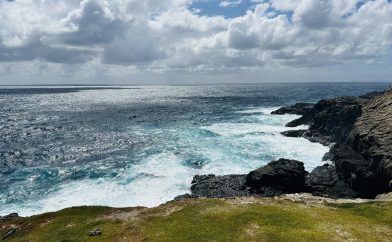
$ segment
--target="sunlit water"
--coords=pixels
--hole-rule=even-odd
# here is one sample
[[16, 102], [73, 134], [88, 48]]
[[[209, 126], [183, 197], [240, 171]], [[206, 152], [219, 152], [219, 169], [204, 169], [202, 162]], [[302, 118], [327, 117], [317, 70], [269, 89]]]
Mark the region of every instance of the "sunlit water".
[[0, 215], [17, 212], [24, 216], [62, 209], [66, 207], [82, 205], [104, 205], [117, 207], [138, 206], [155, 206], [188, 192], [193, 176], [197, 174], [240, 174], [248, 172], [278, 158], [291, 158], [303, 161], [308, 171], [323, 163], [320, 159], [329, 148], [300, 138], [283, 137], [280, 133], [289, 129], [284, 124], [298, 117], [294, 115], [270, 115], [271, 111], [283, 106], [301, 102], [315, 102], [321, 99], [345, 95], [357, 95], [372, 91], [385, 89], [389, 84], [382, 83], [364, 84], [286, 84], [234, 85], [188, 87], [142, 87], [117, 89], [75, 88], [27, 89], [0, 89]]

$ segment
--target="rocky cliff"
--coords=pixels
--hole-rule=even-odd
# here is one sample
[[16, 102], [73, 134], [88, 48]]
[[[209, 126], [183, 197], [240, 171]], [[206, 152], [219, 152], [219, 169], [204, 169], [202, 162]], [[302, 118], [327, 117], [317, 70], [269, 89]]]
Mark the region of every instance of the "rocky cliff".
[[356, 121], [351, 131], [345, 141], [336, 145], [332, 150], [333, 159], [336, 164], [339, 175], [350, 183], [353, 188], [357, 190], [364, 196], [372, 196], [392, 190], [392, 88], [384, 93], [373, 98], [362, 107], [362, 115]]
[[287, 124], [290, 128], [305, 124], [309, 125], [309, 130], [286, 131], [282, 134], [293, 137], [304, 137], [313, 142], [317, 142], [327, 145], [331, 145], [331, 149], [326, 158], [331, 159], [335, 164], [317, 167], [310, 174], [304, 170], [302, 162], [298, 161], [283, 159], [269, 163], [269, 164], [246, 175], [225, 176], [221, 177], [211, 175], [195, 177], [192, 186], [192, 194], [184, 197], [226, 197], [254, 195], [265, 196], [273, 196], [296, 192], [307, 192], [315, 195], [339, 198], [343, 197], [348, 198], [360, 197], [367, 198], [373, 198], [379, 194], [392, 191], [392, 89], [382, 92], [375, 92], [357, 97], [343, 97], [327, 100], [322, 100], [316, 104], [300, 103], [290, 107], [284, 107], [272, 113], [277, 115], [286, 114], [295, 114], [303, 116]]

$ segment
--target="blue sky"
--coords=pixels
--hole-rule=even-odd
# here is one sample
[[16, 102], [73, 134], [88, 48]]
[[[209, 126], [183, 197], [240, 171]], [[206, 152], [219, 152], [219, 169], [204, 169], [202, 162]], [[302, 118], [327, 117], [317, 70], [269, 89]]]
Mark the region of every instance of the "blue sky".
[[[228, 1], [222, 0], [199, 0], [192, 3], [189, 8], [199, 15], [204, 16], [223, 16], [226, 18], [234, 18], [239, 17], [245, 15], [246, 11], [250, 10], [254, 10], [255, 6], [259, 3], [267, 2], [265, 3], [271, 2], [268, 0], [226, 0]], [[357, 2], [357, 10], [368, 1], [365, 0]], [[275, 10], [276, 13], [283, 13], [289, 15], [290, 18], [293, 12], [281, 12]], [[222, 6], [222, 2], [229, 3], [233, 4], [227, 4], [226, 6]], [[392, 0], [388, 0], [386, 1], [391, 2]]]
[[[202, 1], [204, 0], [193, 3], [190, 7], [190, 9], [197, 9], [201, 11], [198, 14], [202, 15], [211, 16], [219, 15], [224, 16], [227, 18], [232, 18], [242, 16], [246, 13], [246, 11], [251, 9], [254, 8], [255, 4], [249, 0], [237, 1], [236, 0], [232, 1], [210, 0]], [[219, 5], [223, 3], [221, 2], [232, 2], [233, 4], [234, 5], [222, 6]]]

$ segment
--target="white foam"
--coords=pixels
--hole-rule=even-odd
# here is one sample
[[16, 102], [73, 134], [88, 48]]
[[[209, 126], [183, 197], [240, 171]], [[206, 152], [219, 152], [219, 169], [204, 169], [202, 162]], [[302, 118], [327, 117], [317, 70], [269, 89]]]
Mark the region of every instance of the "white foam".
[[242, 113], [246, 114], [251, 113], [258, 113], [266, 115], [269, 115], [274, 111], [280, 108], [278, 107], [261, 107], [259, 108], [254, 108], [246, 110], [239, 111], [236, 113]]
[[[238, 150], [242, 150], [247, 152], [250, 157], [272, 157], [273, 159], [284, 158], [296, 159], [304, 162], [305, 168], [309, 171], [313, 170], [316, 166], [323, 164], [322, 159], [323, 155], [328, 152], [329, 148], [320, 144], [311, 142], [303, 138], [297, 138], [285, 137], [280, 133], [290, 130], [307, 129], [309, 126], [303, 125], [293, 128], [289, 127], [285, 127], [285, 124], [299, 117], [298, 115], [270, 115], [277, 108], [259, 108], [240, 112], [245, 113], [256, 113], [252, 117], [261, 122], [245, 123], [223, 123], [215, 124], [202, 128], [213, 132], [225, 137], [228, 140], [232, 141]], [[228, 160], [222, 163], [226, 165], [228, 164], [233, 165], [233, 170], [237, 171], [253, 169], [263, 165], [271, 161], [271, 159], [255, 159], [247, 160], [242, 163], [230, 164], [233, 159], [227, 158]], [[212, 167], [211, 170], [217, 170], [220, 175], [226, 169], [217, 164], [213, 163], [208, 165]], [[239, 165], [242, 167], [237, 167]]]
[[256, 122], [221, 123], [200, 128], [219, 134], [221, 136], [202, 138], [198, 141], [193, 135], [187, 136], [185, 131], [177, 130], [184, 140], [177, 141], [186, 143], [186, 152], [202, 157], [207, 157], [209, 162], [200, 169], [193, 168], [185, 164], [184, 159], [181, 155], [165, 150], [166, 146], [162, 144], [162, 153], [149, 156], [137, 164], [131, 164], [118, 177], [112, 178], [88, 179], [63, 184], [58, 187], [57, 191], [37, 201], [29, 201], [22, 204], [12, 204], [1, 206], [1, 211], [17, 211], [23, 216], [29, 216], [45, 212], [49, 212], [72, 206], [93, 205], [102, 205], [116, 207], [146, 206], [151, 207], [156, 206], [172, 199], [178, 195], [188, 193], [193, 176], [197, 174], [215, 174], [219, 175], [232, 174], [243, 174], [269, 163], [272, 159], [289, 158], [304, 161], [306, 169], [310, 172], [314, 167], [322, 164], [322, 157], [328, 148], [320, 144], [312, 143], [305, 139], [285, 137], [279, 133], [287, 130], [308, 128], [304, 125], [296, 128], [288, 128], [283, 125], [299, 116], [293, 115], [270, 115], [272, 109], [259, 108], [243, 112], [256, 114], [250, 115]]
[[111, 179], [103, 179], [93, 180], [89, 179], [67, 183], [60, 186], [57, 191], [49, 196], [37, 201], [33, 201], [19, 205], [13, 204], [3, 207], [4, 210], [11, 211], [18, 211], [21, 216], [29, 216], [46, 212], [50, 212], [69, 207], [75, 206], [96, 205], [116, 207], [132, 207], [137, 206], [154, 207], [173, 199], [178, 195], [188, 193], [190, 184], [193, 176], [196, 172], [190, 168], [182, 165], [175, 155], [163, 153], [158, 155], [154, 155], [145, 161], [135, 166], [129, 168], [119, 177]]

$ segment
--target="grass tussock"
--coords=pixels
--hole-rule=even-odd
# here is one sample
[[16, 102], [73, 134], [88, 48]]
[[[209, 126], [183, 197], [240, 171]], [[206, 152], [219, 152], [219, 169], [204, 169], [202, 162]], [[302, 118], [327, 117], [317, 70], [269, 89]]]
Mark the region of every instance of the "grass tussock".
[[[10, 227], [14, 226], [18, 228], [17, 233], [5, 241], [161, 241], [198, 241], [300, 241], [392, 241], [392, 202], [385, 202], [354, 204], [308, 204], [295, 202], [271, 200], [267, 202], [237, 202], [214, 199], [195, 199], [178, 202], [172, 202], [153, 209], [140, 208], [118, 209], [103, 207], [83, 207], [66, 209], [59, 212], [19, 219], [0, 224], [0, 234], [4, 235]], [[101, 236], [89, 237], [88, 232], [95, 228], [100, 228], [103, 232]]]

